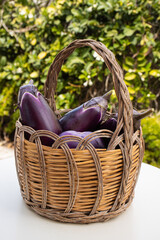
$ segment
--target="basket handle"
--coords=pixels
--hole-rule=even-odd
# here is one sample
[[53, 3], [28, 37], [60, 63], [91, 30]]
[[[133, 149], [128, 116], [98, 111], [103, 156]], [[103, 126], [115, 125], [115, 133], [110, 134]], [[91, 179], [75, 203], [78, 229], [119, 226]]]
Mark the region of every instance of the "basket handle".
[[67, 57], [77, 48], [87, 46], [91, 47], [94, 50], [102, 57], [106, 65], [111, 72], [115, 90], [118, 100], [119, 105], [118, 108], [118, 115], [117, 126], [116, 130], [113, 135], [110, 142], [110, 146], [111, 146], [123, 126], [125, 142], [128, 146], [127, 147], [130, 154], [133, 144], [131, 142], [133, 131], [133, 109], [132, 104], [130, 100], [129, 93], [126, 85], [123, 79], [123, 73], [121, 68], [117, 62], [113, 53], [108, 49], [107, 49], [105, 45], [100, 42], [90, 39], [79, 39], [74, 41], [58, 53], [50, 67], [48, 73], [46, 81], [44, 85], [44, 95], [48, 100], [51, 108], [56, 112], [56, 106], [54, 96], [56, 91], [57, 81], [58, 75], [61, 69], [61, 67]]

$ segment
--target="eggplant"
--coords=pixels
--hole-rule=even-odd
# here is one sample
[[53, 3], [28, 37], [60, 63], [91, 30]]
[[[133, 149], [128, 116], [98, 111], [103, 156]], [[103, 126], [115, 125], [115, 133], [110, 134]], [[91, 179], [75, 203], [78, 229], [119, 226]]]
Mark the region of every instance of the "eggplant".
[[[112, 131], [113, 133], [116, 129], [117, 125], [118, 113], [114, 113], [109, 116], [108, 112], [107, 115], [106, 120], [102, 119], [104, 120], [98, 125], [96, 130], [106, 129]], [[141, 121], [141, 119], [149, 115], [152, 111], [152, 109], [149, 109], [145, 111], [141, 112], [139, 112], [133, 109], [133, 128], [134, 132], [135, 132], [140, 129]], [[104, 138], [105, 147], [107, 148], [110, 141], [110, 138]], [[124, 133], [123, 128], [122, 128], [119, 134], [120, 135]], [[118, 147], [120, 146], [116, 146], [116, 149], [120, 148]]]
[[25, 92], [29, 92], [35, 96], [36, 96], [37, 89], [35, 85], [34, 87], [33, 80], [30, 80], [29, 84], [21, 86], [19, 90], [18, 97], [18, 106], [19, 106], [23, 95]]
[[[139, 112], [134, 109], [133, 110], [133, 131], [135, 132], [140, 129], [141, 123], [141, 119], [142, 119], [151, 114], [152, 113], [152, 109], [149, 109], [142, 112]], [[116, 113], [112, 115], [117, 121], [118, 118], [118, 113]]]
[[115, 131], [117, 124], [117, 119], [116, 119], [112, 117], [108, 119], [102, 123], [98, 126], [98, 129], [107, 129], [113, 132]]
[[107, 110], [108, 105], [108, 101], [111, 95], [111, 91], [105, 94], [105, 95], [93, 98], [76, 108], [70, 111], [63, 116], [59, 121], [61, 126], [64, 132], [65, 131], [72, 130], [81, 132], [88, 131], [93, 131], [96, 127], [102, 120], [104, 115]]
[[[97, 128], [97, 130], [100, 129], [106, 129], [110, 130], [114, 132], [116, 128], [117, 125], [118, 113], [114, 113], [109, 116], [111, 117], [107, 117], [106, 121], [101, 122]], [[133, 128], [134, 132], [135, 132], [140, 129], [141, 122], [141, 118], [142, 119], [152, 113], [152, 109], [149, 109], [145, 111], [141, 112], [139, 112], [133, 109]], [[120, 133], [120, 134], [123, 133], [123, 129]]]
[[153, 112], [152, 109], [148, 109], [148, 110], [141, 112], [139, 112], [135, 110], [133, 110], [133, 126], [134, 132], [135, 132], [140, 129], [141, 123], [141, 119], [142, 119], [149, 115]]
[[[58, 135], [61, 137], [64, 136], [62, 137], [69, 136], [75, 136], [79, 137], [84, 138], [93, 132], [89, 131], [79, 132], [77, 131], [72, 130], [68, 131], [65, 131]], [[102, 138], [97, 138], [93, 140], [90, 143], [96, 148], [105, 148], [105, 144]], [[70, 148], [76, 148], [78, 144], [78, 141], [68, 141], [67, 144]]]
[[[113, 132], [114, 132], [117, 126], [117, 119], [113, 118], [110, 114], [110, 118], [108, 115], [108, 118], [105, 120], [104, 120], [98, 125], [96, 130], [103, 130], [101, 129], [109, 130]], [[110, 138], [104, 138], [105, 149], [106, 148], [107, 148], [110, 141]]]
[[[29, 126], [36, 130], [47, 130], [57, 134], [57, 135], [61, 133], [62, 131], [61, 127], [56, 116], [44, 98], [42, 94], [38, 91], [36, 91], [33, 96], [33, 94], [29, 92], [25, 92], [22, 96], [19, 108], [20, 110], [21, 120], [22, 124]], [[53, 140], [47, 137], [41, 137], [42, 143], [42, 144], [50, 146], [53, 142]]]

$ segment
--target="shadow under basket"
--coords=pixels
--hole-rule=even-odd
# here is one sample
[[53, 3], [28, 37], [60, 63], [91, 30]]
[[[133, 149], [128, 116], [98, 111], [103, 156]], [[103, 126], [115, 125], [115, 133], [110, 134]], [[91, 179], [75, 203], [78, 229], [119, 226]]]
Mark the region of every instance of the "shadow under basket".
[[[76, 47], [90, 46], [102, 57], [112, 74], [115, 88], [119, 103], [119, 116], [115, 133], [105, 130], [100, 130], [95, 132], [85, 139], [78, 139], [79, 143], [77, 149], [72, 149], [55, 134], [48, 131], [41, 130], [37, 131], [27, 126], [22, 125], [19, 119], [16, 124], [15, 139], [15, 155], [17, 174], [22, 196], [26, 204], [37, 213], [50, 219], [62, 222], [75, 223], [89, 223], [106, 221], [117, 216], [125, 210], [131, 203], [134, 195], [134, 191], [143, 157], [144, 149], [144, 145], [141, 128], [133, 134], [133, 118], [132, 116], [133, 108], [130, 102], [128, 90], [123, 80], [120, 68], [115, 59], [113, 54], [101, 43], [91, 40], [76, 40], [58, 54], [50, 68], [45, 85], [45, 96], [48, 100], [53, 111], [56, 111], [53, 97], [55, 93], [56, 85], [52, 82], [56, 82], [58, 74], [64, 61], [73, 51]], [[106, 137], [111, 139], [107, 149], [95, 149], [90, 142], [94, 137]], [[54, 139], [54, 144], [50, 147], [42, 145], [40, 138], [42, 136], [47, 136]], [[124, 133], [119, 136], [119, 133], [122, 128]]]

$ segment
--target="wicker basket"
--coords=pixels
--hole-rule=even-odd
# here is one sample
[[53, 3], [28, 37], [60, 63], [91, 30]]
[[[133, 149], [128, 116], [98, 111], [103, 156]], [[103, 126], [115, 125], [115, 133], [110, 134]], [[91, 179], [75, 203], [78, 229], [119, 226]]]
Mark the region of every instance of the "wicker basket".
[[[114, 133], [107, 130], [101, 130], [94, 132], [84, 139], [73, 137], [62, 139], [55, 134], [48, 131], [41, 130], [37, 131], [27, 126], [22, 125], [18, 119], [16, 124], [15, 139], [15, 154], [17, 174], [20, 186], [22, 196], [26, 204], [37, 213], [53, 220], [57, 220], [63, 222], [82, 223], [101, 222], [108, 220], [118, 215], [126, 209], [132, 201], [134, 193], [135, 184], [136, 184], [144, 152], [144, 146], [141, 129], [137, 131], [133, 134], [133, 109], [127, 88], [123, 80], [123, 73], [114, 56], [102, 43], [93, 40], [86, 39], [82, 40], [77, 40], [73, 42], [59, 53], [50, 67], [44, 89], [45, 97], [47, 98], [52, 109], [56, 111], [54, 98], [58, 75], [64, 61], [76, 48], [88, 46], [97, 52], [104, 60], [111, 73], [119, 105], [117, 127]], [[107, 149], [95, 149], [90, 142], [94, 138], [103, 136], [111, 139]], [[42, 146], [40, 139], [41, 136], [47, 136], [55, 140], [52, 147]], [[80, 142], [76, 149], [70, 149], [65, 142], [72, 140]], [[26, 131], [30, 136], [29, 140], [25, 139]], [[124, 133], [120, 135], [119, 133], [122, 128]], [[115, 148], [118, 144], [119, 148]]]

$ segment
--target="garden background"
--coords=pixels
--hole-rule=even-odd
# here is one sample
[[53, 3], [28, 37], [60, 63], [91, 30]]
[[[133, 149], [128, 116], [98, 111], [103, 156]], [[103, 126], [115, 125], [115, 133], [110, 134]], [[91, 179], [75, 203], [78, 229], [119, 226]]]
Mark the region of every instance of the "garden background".
[[[18, 0], [4, 1], [2, 0], [0, 4], [0, 138], [13, 141], [15, 123], [19, 115], [19, 109], [16, 110], [17, 96], [19, 88], [22, 84], [26, 84], [32, 79], [39, 90], [43, 93], [43, 86], [47, 76], [48, 70], [51, 64], [58, 52], [74, 40], [87, 38], [100, 41], [115, 54], [116, 58], [124, 72], [124, 80], [127, 85], [134, 108], [138, 110], [153, 108], [153, 115], [142, 120], [142, 126], [146, 147], [144, 161], [160, 168], [160, 0], [154, 0], [66, 0], [45, 1], [39, 0]], [[58, 80], [57, 93], [56, 100], [58, 109], [67, 108], [73, 108], [83, 102], [95, 96], [101, 95], [105, 92], [113, 88], [112, 77], [101, 58], [95, 52], [89, 48], [80, 48], [75, 51], [67, 60], [62, 67]], [[111, 111], [116, 111], [117, 107], [117, 101], [114, 90], [109, 105]]]

